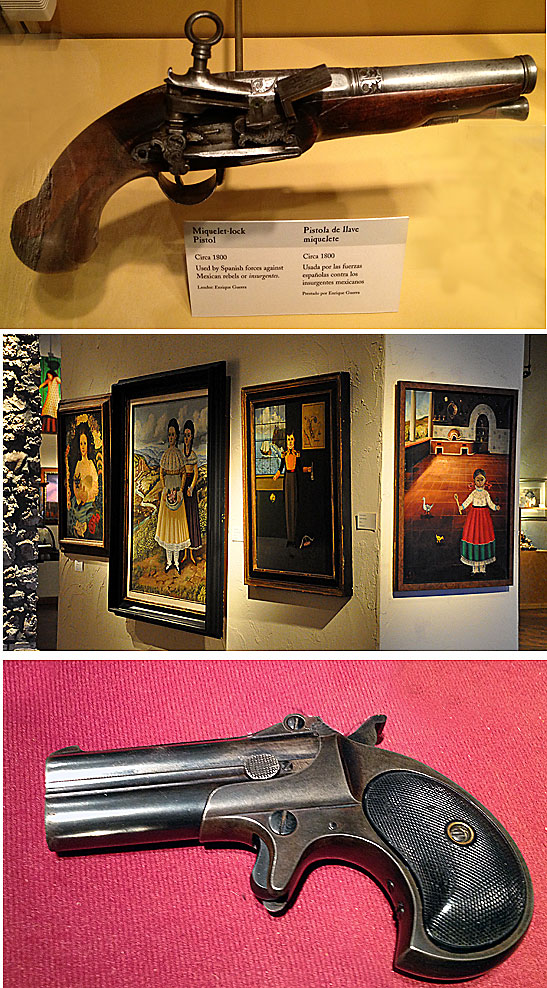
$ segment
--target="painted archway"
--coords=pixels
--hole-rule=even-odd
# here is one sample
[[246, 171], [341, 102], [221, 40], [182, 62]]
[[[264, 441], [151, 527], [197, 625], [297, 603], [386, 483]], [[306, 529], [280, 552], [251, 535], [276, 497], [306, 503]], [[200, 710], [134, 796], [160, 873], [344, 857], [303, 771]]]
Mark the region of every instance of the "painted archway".
[[485, 416], [488, 422], [488, 447], [490, 452], [490, 445], [493, 432], [497, 429], [496, 417], [491, 407], [485, 404], [478, 404], [473, 410], [470, 416], [469, 426], [471, 435], [475, 437], [476, 433], [477, 421], [481, 415]]

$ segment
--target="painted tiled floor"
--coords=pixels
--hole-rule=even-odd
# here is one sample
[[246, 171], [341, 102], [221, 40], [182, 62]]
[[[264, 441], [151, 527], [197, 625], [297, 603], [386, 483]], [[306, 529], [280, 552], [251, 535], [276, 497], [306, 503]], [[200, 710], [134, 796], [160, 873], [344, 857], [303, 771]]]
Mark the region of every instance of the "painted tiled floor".
[[[461, 505], [474, 487], [473, 473], [478, 467], [485, 471], [488, 491], [494, 503], [500, 505], [501, 510], [491, 514], [495, 533], [497, 562], [488, 566], [484, 577], [477, 575], [477, 584], [483, 579], [499, 579], [506, 576], [502, 564], [505, 560], [507, 537], [507, 457], [498, 454], [456, 455], [436, 454], [424, 458], [405, 479], [406, 492], [404, 497], [406, 565], [413, 582], [422, 582], [418, 578], [423, 570], [426, 577], [423, 582], [455, 582], [472, 579], [470, 568], [460, 562], [460, 541], [465, 517], [459, 514], [455, 493]], [[427, 514], [423, 507], [423, 499], [431, 508]]]

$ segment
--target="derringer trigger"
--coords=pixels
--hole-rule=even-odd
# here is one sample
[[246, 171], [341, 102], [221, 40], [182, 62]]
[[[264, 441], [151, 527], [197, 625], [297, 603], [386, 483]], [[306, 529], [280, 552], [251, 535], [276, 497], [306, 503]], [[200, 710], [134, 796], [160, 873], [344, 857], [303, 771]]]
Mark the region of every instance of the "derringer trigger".
[[258, 852], [251, 876], [251, 885], [254, 893], [257, 898], [270, 914], [274, 914], [283, 911], [287, 904], [287, 898], [276, 899], [276, 900], [261, 898], [260, 893], [261, 889], [266, 890], [268, 886], [268, 880], [270, 872], [271, 862], [270, 852], [265, 842], [257, 836]]
[[260, 900], [262, 904], [265, 908], [270, 914], [277, 914], [281, 912], [286, 908], [288, 900], [286, 899], [282, 899], [278, 900]]
[[358, 743], [373, 746], [380, 744], [383, 738], [384, 727], [387, 720], [386, 715], [372, 715], [354, 732], [348, 736], [348, 739]]

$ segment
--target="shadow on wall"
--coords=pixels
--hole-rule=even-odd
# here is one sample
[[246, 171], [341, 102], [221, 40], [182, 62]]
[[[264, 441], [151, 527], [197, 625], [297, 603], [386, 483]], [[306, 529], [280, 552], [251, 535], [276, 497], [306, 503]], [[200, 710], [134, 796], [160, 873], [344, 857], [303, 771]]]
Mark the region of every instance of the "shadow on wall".
[[[280, 590], [244, 587], [250, 599], [272, 604], [257, 623], [257, 641], [253, 645], [254, 626], [251, 620], [248, 626], [249, 636], [241, 639], [240, 646], [234, 645], [235, 650], [239, 647], [243, 650], [275, 650], [275, 625], [285, 625], [286, 606], [291, 606], [291, 627], [322, 631], [340, 613], [347, 602], [345, 598], [332, 599], [316, 594], [301, 594]], [[226, 631], [223, 639], [219, 641], [183, 630], [141, 621], [126, 620], [126, 628], [135, 649], [151, 648], [166, 651], [195, 651], [226, 650]], [[274, 626], [271, 642], [264, 638], [263, 621]], [[291, 646], [287, 644], [286, 649], [291, 650]], [[309, 645], [310, 649], [314, 649], [315, 645]]]
[[194, 651], [221, 650], [225, 648], [225, 642], [207, 638], [200, 634], [195, 634], [176, 628], [172, 628], [162, 625], [128, 619], [126, 623], [126, 630], [132, 641], [133, 647], [138, 650], [150, 648], [165, 651], [183, 651], [190, 650]]
[[[185, 273], [184, 223], [193, 219], [193, 211], [164, 200], [158, 188], [156, 202], [100, 226], [96, 251], [86, 263], [74, 271], [55, 274], [39, 274], [35, 280], [33, 290], [40, 308], [51, 317], [58, 317], [60, 301], [65, 319], [82, 317], [93, 311], [105, 296], [109, 274], [130, 260], [136, 264], [163, 266], [178, 278]], [[288, 189], [263, 189], [258, 199], [241, 190], [231, 191], [224, 186], [212, 204], [208, 201], [200, 206], [199, 221], [215, 220], [220, 211], [224, 220], [240, 219], [243, 215], [246, 221], [263, 220], [263, 202], [276, 202], [276, 213], [306, 220], [311, 208], [319, 215], [334, 215], [338, 218], [349, 218], [356, 213], [351, 209], [351, 193], [346, 191], [343, 206], [335, 192], [317, 190], [301, 193]], [[400, 209], [388, 187], [370, 189], [355, 189], [353, 195], [357, 201], [356, 212], [365, 215], [397, 215]], [[405, 208], [415, 213], [427, 194], [427, 187], [414, 185], [404, 188]], [[190, 311], [185, 277], [180, 283], [181, 297], [179, 301], [186, 312]], [[122, 190], [117, 195], [131, 195], [133, 190]]]

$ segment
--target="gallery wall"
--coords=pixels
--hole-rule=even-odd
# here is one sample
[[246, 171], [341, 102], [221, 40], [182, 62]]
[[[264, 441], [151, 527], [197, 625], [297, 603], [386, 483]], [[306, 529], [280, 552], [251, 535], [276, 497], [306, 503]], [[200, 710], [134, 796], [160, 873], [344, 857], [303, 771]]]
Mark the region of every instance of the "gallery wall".
[[[394, 465], [395, 387], [398, 380], [519, 389], [516, 476], [518, 480], [524, 336], [514, 334], [496, 335], [460, 333], [452, 335], [430, 334], [389, 334], [386, 338], [385, 388], [384, 393], [380, 578], [380, 648], [384, 650], [472, 650], [476, 651], [518, 649], [518, 587], [436, 592], [419, 592], [395, 597], [392, 591], [394, 511]], [[518, 539], [518, 522], [515, 526], [515, 548]], [[514, 560], [518, 563], [517, 549]]]
[[[382, 335], [234, 334], [102, 334], [62, 334], [63, 398], [72, 399], [107, 393], [118, 380], [225, 359], [230, 380], [228, 557], [227, 576], [227, 632], [221, 641], [140, 621], [129, 620], [110, 613], [107, 607], [108, 561], [85, 558], [81, 571], [74, 567], [82, 561], [73, 554], [61, 553], [58, 646], [62, 650], [273, 650], [366, 650], [378, 648], [377, 592], [379, 548], [379, 531], [355, 530], [356, 513], [380, 513], [381, 425], [383, 401], [383, 339]], [[248, 588], [243, 581], [243, 509], [240, 393], [242, 387], [338, 371], [350, 372], [351, 445], [354, 595], [348, 600], [315, 594]]]
[[528, 347], [528, 336], [525, 349], [525, 362], [528, 363], [528, 354], [530, 354], [531, 373], [523, 382], [523, 400], [521, 471], [521, 478], [547, 478], [547, 445], [546, 441], [547, 395], [547, 333], [533, 333], [530, 338], [530, 351]]
[[[522, 430], [520, 478], [532, 480], [545, 480], [547, 476], [547, 447], [546, 436], [547, 404], [547, 333], [533, 333], [530, 340], [530, 353], [531, 375], [524, 380], [522, 406]], [[527, 517], [522, 519], [522, 529], [538, 549], [547, 550], [547, 518], [533, 518]], [[525, 362], [528, 362], [528, 336], [525, 348]]]

